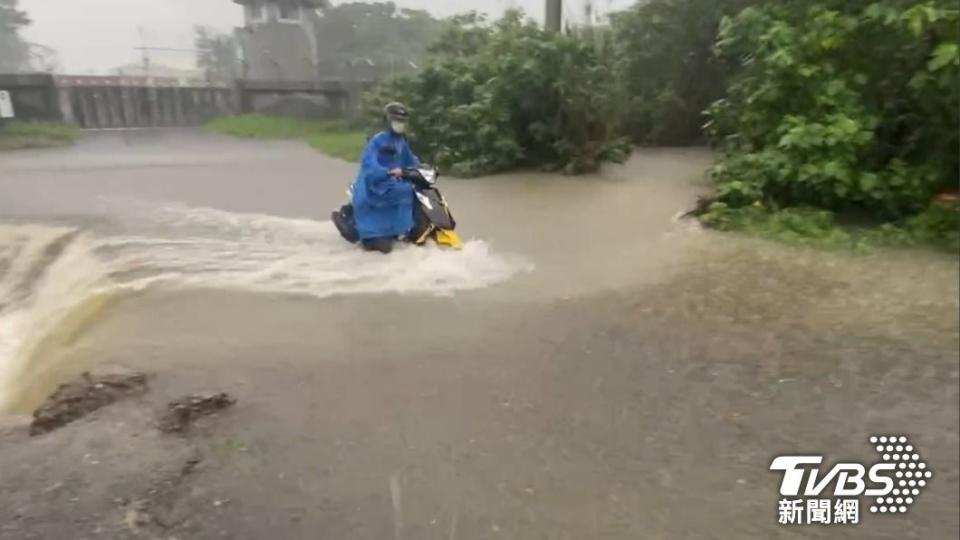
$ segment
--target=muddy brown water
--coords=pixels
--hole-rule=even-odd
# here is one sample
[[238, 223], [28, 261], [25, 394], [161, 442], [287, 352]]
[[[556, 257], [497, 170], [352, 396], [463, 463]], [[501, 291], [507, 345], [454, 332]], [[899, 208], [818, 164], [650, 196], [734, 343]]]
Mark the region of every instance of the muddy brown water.
[[[0, 379], [10, 412], [26, 411], [60, 381], [99, 364], [117, 364], [153, 372], [150, 394], [31, 441], [15, 426], [0, 436], [0, 537], [7, 538], [780, 538], [949, 538], [958, 535], [958, 261], [923, 251], [858, 256], [801, 250], [705, 231], [673, 219], [701, 190], [710, 155], [702, 150], [646, 150], [594, 177], [568, 178], [532, 173], [471, 180], [440, 180], [469, 242], [464, 254], [409, 249], [384, 259], [343, 246], [323, 217], [340, 199], [354, 168], [298, 145], [234, 141], [189, 130], [89, 137], [77, 149], [0, 155], [0, 303], [1, 339]], [[877, 460], [866, 438], [879, 433], [907, 433], [936, 474], [907, 515], [869, 515], [864, 500], [859, 527], [781, 527], [776, 523], [779, 476], [767, 470], [774, 455], [824, 453], [828, 460]], [[239, 399], [235, 409], [211, 420], [193, 437], [170, 439], [150, 430], [150, 414], [170, 398], [205, 390], [227, 390]], [[146, 524], [132, 518], [140, 510], [155, 517]]]

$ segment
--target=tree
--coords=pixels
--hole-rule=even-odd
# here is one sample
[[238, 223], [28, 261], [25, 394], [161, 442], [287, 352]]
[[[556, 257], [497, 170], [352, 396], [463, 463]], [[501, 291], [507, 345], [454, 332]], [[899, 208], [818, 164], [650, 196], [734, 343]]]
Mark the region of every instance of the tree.
[[219, 34], [214, 30], [199, 25], [195, 30], [195, 47], [197, 51], [197, 66], [204, 70], [209, 81], [220, 82], [230, 82], [235, 78], [238, 60], [237, 51], [237, 44], [235, 39], [232, 35]]
[[19, 36], [19, 30], [31, 22], [25, 13], [17, 9], [18, 0], [0, 0], [0, 72], [15, 72], [28, 68], [30, 59], [30, 46]]
[[724, 16], [734, 14], [747, 5], [758, 3], [762, 0], [651, 0], [637, 3], [626, 11], [612, 14], [611, 21], [619, 51], [618, 74], [629, 101], [625, 105], [627, 131], [635, 142], [642, 144], [692, 144], [702, 142], [703, 110], [724, 93], [729, 69], [715, 58], [713, 49], [720, 23]]
[[440, 57], [453, 58], [460, 58], [467, 57], [477, 54], [482, 48], [488, 44], [493, 34], [493, 28], [487, 24], [486, 16], [475, 12], [469, 12], [464, 14], [454, 16], [449, 19], [449, 25], [444, 31], [428, 48], [428, 52]]
[[400, 9], [392, 2], [352, 2], [332, 6], [325, 9], [317, 24], [316, 31], [321, 74], [337, 77], [346, 66], [361, 63], [372, 65], [380, 75], [391, 75], [409, 72], [413, 65], [418, 65], [423, 61], [428, 47], [445, 27], [445, 23], [430, 16], [428, 12], [422, 10]]

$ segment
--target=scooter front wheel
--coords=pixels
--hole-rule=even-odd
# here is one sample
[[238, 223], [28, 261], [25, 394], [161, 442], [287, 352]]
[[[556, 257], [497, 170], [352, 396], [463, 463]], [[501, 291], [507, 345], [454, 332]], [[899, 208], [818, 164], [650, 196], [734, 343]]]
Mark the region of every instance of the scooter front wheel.
[[444, 229], [437, 229], [434, 234], [434, 239], [437, 244], [443, 246], [458, 250], [463, 249], [463, 242], [457, 233], [452, 230]]

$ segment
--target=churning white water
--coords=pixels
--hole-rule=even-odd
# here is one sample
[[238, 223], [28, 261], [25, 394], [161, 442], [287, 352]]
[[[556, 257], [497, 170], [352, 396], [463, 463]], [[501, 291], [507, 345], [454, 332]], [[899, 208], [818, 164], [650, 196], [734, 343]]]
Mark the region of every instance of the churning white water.
[[80, 325], [111, 297], [147, 287], [200, 287], [274, 293], [293, 293], [325, 297], [333, 295], [394, 292], [400, 293], [444, 294], [490, 286], [528, 267], [523, 261], [493, 253], [487, 244], [478, 240], [467, 241], [462, 252], [430, 247], [401, 246], [391, 254], [366, 253], [342, 240], [331, 223], [254, 214], [241, 214], [212, 209], [172, 206], [137, 210], [140, 229], [150, 233], [125, 235], [102, 235], [65, 227], [26, 225], [0, 225], [0, 411], [9, 407], [17, 380], [29, 376], [30, 363], [39, 345], [51, 334]]

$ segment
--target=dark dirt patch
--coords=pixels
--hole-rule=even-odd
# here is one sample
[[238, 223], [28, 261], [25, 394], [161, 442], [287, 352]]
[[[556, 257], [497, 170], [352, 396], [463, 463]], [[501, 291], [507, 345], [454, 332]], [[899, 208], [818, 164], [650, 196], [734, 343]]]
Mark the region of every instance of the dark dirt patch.
[[147, 389], [147, 376], [141, 372], [94, 375], [85, 372], [78, 380], [61, 385], [34, 413], [29, 433], [33, 436], [44, 434], [59, 428], [103, 407], [125, 398], [145, 393]]
[[236, 403], [236, 399], [224, 392], [216, 393], [191, 395], [170, 402], [158, 422], [158, 427], [161, 431], [169, 433], [180, 433], [185, 431], [194, 420], [201, 417], [211, 415]]

